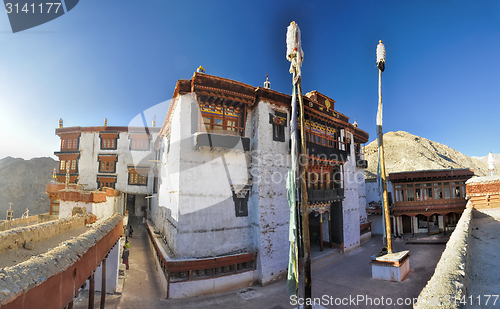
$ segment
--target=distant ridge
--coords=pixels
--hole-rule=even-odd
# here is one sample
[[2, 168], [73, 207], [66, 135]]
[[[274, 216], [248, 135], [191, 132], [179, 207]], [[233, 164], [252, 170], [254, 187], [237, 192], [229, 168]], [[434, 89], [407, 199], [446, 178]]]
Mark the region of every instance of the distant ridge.
[[[479, 176], [485, 176], [488, 172], [488, 164], [478, 159], [469, 157], [447, 146], [437, 142], [402, 131], [388, 132], [384, 134], [384, 147], [386, 170], [386, 174], [398, 172], [424, 170], [445, 169], [458, 169], [469, 168], [474, 169], [474, 173]], [[364, 147], [364, 156], [368, 163], [368, 167], [365, 171], [366, 178], [376, 178], [378, 162], [378, 150], [377, 139]]]
[[[495, 168], [495, 173], [496, 175], [500, 175], [500, 154], [492, 154], [494, 160]], [[472, 156], [471, 158], [477, 159], [484, 162], [488, 163], [488, 155], [490, 154], [480, 157]]]
[[50, 208], [50, 201], [46, 193], [46, 186], [52, 179], [52, 175], [53, 169], [58, 167], [58, 162], [53, 159], [48, 157], [36, 158], [29, 160], [25, 160], [21, 158], [14, 158], [10, 156], [0, 159], [0, 220], [5, 220], [6, 211], [9, 207], [9, 203], [13, 204], [12, 209], [14, 210], [13, 217], [17, 218], [21, 217], [28, 207], [30, 214], [39, 214], [49, 212]]

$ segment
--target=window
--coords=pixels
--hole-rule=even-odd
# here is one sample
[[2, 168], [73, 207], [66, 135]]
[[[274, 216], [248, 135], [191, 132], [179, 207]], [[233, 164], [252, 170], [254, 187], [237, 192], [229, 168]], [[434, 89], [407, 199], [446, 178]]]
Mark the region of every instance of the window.
[[395, 198], [397, 202], [404, 201], [403, 194], [402, 185], [395, 185]]
[[78, 150], [78, 145], [79, 133], [71, 133], [67, 134], [62, 134], [61, 137], [61, 151], [73, 151]]
[[149, 167], [144, 167], [146, 168], [129, 168], [128, 184], [131, 185], [141, 185], [146, 186], [147, 184]]
[[101, 149], [106, 150], [106, 149], [115, 150], [117, 149], [117, 140], [119, 136], [118, 132], [113, 133], [105, 132], [101, 132], [99, 136], [100, 136], [101, 142]]
[[149, 134], [141, 133], [131, 133], [129, 138], [131, 139], [130, 146], [130, 150], [149, 150], [150, 148], [150, 140], [151, 136]]
[[437, 199], [441, 199], [443, 198], [442, 194], [442, 190], [441, 183], [435, 183], [433, 184], [434, 186], [434, 198]]
[[244, 125], [241, 125], [242, 121], [242, 117], [241, 108], [238, 106], [228, 106], [204, 104], [200, 104], [200, 109], [202, 116], [202, 124], [207, 132], [236, 135], [243, 135]]
[[116, 178], [116, 176], [97, 176], [97, 180], [98, 188], [101, 189], [106, 187], [107, 188], [115, 188]]
[[405, 189], [406, 202], [407, 201], [414, 201], [414, 195], [413, 184], [408, 184], [404, 186], [408, 189]]
[[99, 155], [98, 159], [99, 163], [99, 172], [110, 173], [115, 173], [116, 169], [117, 155]]
[[115, 144], [115, 139], [102, 139], [102, 142], [101, 149], [116, 149]]
[[460, 186], [453, 186], [452, 189], [452, 198], [460, 198], [461, 196], [460, 190]]
[[77, 160], [75, 159], [73, 160], [61, 160], [60, 163], [59, 169], [59, 173], [67, 173], [66, 168], [68, 168], [70, 169], [70, 173], [76, 173], [77, 171]]
[[421, 184], [415, 184], [415, 200], [418, 201], [423, 201], [422, 190], [421, 188]]

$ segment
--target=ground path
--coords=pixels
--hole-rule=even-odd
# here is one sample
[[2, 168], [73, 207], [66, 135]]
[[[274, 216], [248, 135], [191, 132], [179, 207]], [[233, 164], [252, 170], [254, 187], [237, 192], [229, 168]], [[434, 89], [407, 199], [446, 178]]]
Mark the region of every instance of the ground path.
[[[313, 297], [323, 301], [328, 300], [322, 304], [327, 308], [339, 308], [334, 302], [338, 300], [351, 303], [340, 308], [412, 308], [412, 305], [397, 305], [398, 298], [402, 300], [416, 298], [434, 272], [435, 267], [445, 247], [445, 244], [408, 244], [403, 240], [394, 240], [395, 251], [410, 250], [410, 274], [401, 282], [391, 282], [372, 279], [371, 274], [370, 256], [378, 253], [383, 246], [381, 237], [374, 237], [358, 249], [336, 258], [334, 262], [324, 267], [313, 269], [312, 277], [313, 285]], [[145, 225], [132, 220], [134, 227], [134, 236], [130, 241], [130, 269], [127, 273], [122, 295], [106, 295], [106, 308], [118, 308], [122, 309], [135, 308], [167, 308], [192, 309], [196, 308], [211, 309], [229, 308], [233, 309], [272, 309], [295, 308], [290, 303], [290, 298], [285, 290], [285, 280], [264, 287], [254, 286], [236, 291], [215, 295], [182, 299], [164, 299], [161, 292], [153, 258], [150, 251]], [[84, 299], [73, 308], [87, 308], [87, 300]], [[100, 294], [96, 293], [95, 308], [99, 308]], [[352, 298], [362, 298], [366, 301], [353, 304]], [[375, 306], [383, 299], [384, 305]], [[389, 297], [391, 304], [387, 306]]]

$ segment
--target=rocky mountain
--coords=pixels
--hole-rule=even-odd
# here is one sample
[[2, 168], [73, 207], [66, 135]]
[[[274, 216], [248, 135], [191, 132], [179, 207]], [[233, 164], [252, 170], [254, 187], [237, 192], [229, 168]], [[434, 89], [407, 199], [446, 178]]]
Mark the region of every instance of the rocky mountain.
[[[469, 157], [445, 145], [402, 131], [388, 132], [384, 134], [384, 148], [386, 168], [386, 173], [435, 169], [456, 169], [469, 168], [474, 169], [475, 174], [479, 176], [485, 176], [488, 172], [488, 164], [478, 159]], [[366, 178], [373, 178], [377, 176], [378, 156], [378, 150], [377, 139], [364, 147], [364, 157], [368, 162], [368, 167], [365, 171]]]
[[6, 212], [9, 207], [9, 203], [12, 203], [13, 215], [14, 218], [21, 217], [28, 207], [30, 215], [45, 213], [49, 212], [50, 201], [46, 192], [46, 186], [52, 179], [53, 169], [58, 167], [58, 162], [49, 157], [35, 158], [30, 160], [26, 160], [19, 158], [6, 157], [0, 160], [0, 220], [5, 220]]
[[[500, 154], [492, 154], [494, 160], [496, 175], [499, 175], [500, 173]], [[471, 158], [477, 159], [484, 162], [488, 163], [488, 155], [480, 157], [472, 156]]]

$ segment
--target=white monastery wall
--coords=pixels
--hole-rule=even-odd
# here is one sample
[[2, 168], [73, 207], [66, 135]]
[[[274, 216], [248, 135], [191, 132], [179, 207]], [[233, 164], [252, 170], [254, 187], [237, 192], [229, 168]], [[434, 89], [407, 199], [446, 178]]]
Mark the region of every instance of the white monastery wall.
[[[272, 126], [269, 122], [269, 114], [276, 110], [289, 114], [286, 109], [261, 101], [253, 111], [251, 125], [248, 129], [252, 128], [252, 157], [254, 158], [252, 163], [253, 185], [250, 205], [255, 224], [255, 239], [258, 253], [257, 270], [257, 278], [263, 286], [287, 275], [289, 243], [288, 239], [289, 225], [289, 209], [286, 188], [286, 176], [289, 168], [288, 163], [290, 159], [288, 148], [289, 125], [285, 131], [285, 142], [272, 141]], [[291, 116], [287, 115], [288, 121]]]
[[[177, 105], [173, 112], [172, 117], [170, 140], [162, 136], [159, 156], [162, 163], [159, 167], [158, 184], [157, 198], [152, 201], [151, 219], [157, 228], [159, 228], [162, 234], [167, 237], [167, 244], [173, 252], [176, 252], [177, 246], [177, 237], [179, 214], [179, 202], [180, 186], [179, 181], [180, 161], [181, 147], [180, 149], [181, 131], [181, 116], [179, 105]], [[179, 96], [177, 100], [182, 101], [184, 96]]]
[[[360, 246], [360, 217], [359, 206], [360, 200], [358, 191], [360, 187], [359, 181], [364, 178], [363, 174], [359, 175], [357, 171], [354, 150], [354, 143], [350, 143], [350, 153], [349, 160], [346, 161], [343, 167], [344, 171], [344, 191], [345, 197], [342, 203], [343, 209], [343, 223], [344, 245], [344, 252], [352, 251]], [[352, 134], [353, 133], [347, 132], [347, 134], [351, 135], [351, 141], [354, 141]]]
[[[129, 150], [130, 141], [129, 136], [129, 132], [120, 132], [117, 142], [117, 149], [100, 149], [100, 141], [99, 132], [82, 132], [80, 138], [80, 158], [78, 162], [79, 178], [79, 182], [85, 189], [94, 190], [98, 188], [97, 179], [97, 175], [108, 175], [117, 176], [115, 189], [132, 194], [146, 194], [151, 193], [153, 185], [153, 173], [151, 169], [148, 175], [148, 181], [147, 186], [128, 185], [128, 166], [148, 166], [152, 167], [153, 165], [149, 160], [153, 159], [151, 150], [143, 151]], [[116, 173], [99, 173], [99, 155], [104, 155], [111, 154], [117, 155], [116, 169]], [[150, 142], [150, 149], [152, 149], [152, 145], [157, 134], [153, 133]]]
[[[240, 187], [246, 185], [249, 181], [247, 158], [241, 146], [239, 150], [216, 150], [212, 151], [208, 148], [194, 149], [191, 121], [180, 122], [181, 148], [179, 181], [180, 185], [179, 204], [180, 202], [177, 241], [183, 245], [177, 247], [176, 254], [185, 257], [195, 257], [221, 255], [240, 252], [250, 252], [252, 248], [251, 225], [250, 216], [236, 217], [235, 206], [231, 189], [231, 184]], [[196, 103], [196, 97], [186, 94], [177, 106], [181, 113], [180, 118], [191, 120], [191, 113], [200, 113], [197, 109], [191, 111], [192, 103]]]
[[98, 221], [104, 220], [110, 218], [114, 214], [115, 206], [118, 200], [114, 197], [106, 196], [106, 202], [95, 203], [91, 203], [70, 201], [60, 201], [59, 218], [64, 218], [72, 216], [72, 209], [75, 207], [84, 207], [87, 213], [96, 215]]

